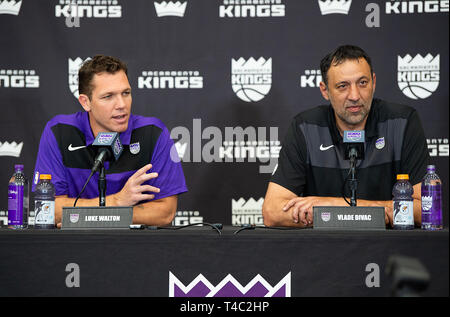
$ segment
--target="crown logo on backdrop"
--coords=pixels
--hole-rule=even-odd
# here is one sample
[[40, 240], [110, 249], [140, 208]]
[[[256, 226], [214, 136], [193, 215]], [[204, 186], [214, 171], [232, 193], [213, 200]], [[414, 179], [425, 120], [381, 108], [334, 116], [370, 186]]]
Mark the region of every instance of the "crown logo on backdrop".
[[413, 59], [411, 55], [408, 54], [403, 57], [398, 56], [398, 70], [400, 71], [404, 70], [405, 71], [416, 71], [435, 70], [439, 70], [440, 60], [440, 56], [438, 53], [434, 58], [431, 54], [427, 54], [424, 58], [418, 53]]
[[[69, 65], [69, 69], [72, 70], [76, 71], [77, 74], [80, 67], [81, 67], [85, 60], [79, 57], [78, 56], [77, 58], [73, 60], [70, 57], [68, 60]], [[90, 59], [89, 56], [86, 60], [86, 61]]]
[[18, 15], [21, 7], [22, 1], [23, 0], [18, 1], [12, 0], [0, 0], [0, 14], [5, 14]]
[[10, 156], [19, 157], [23, 146], [23, 142], [22, 142], [18, 144], [16, 142], [12, 142], [12, 143], [7, 142], [1, 143], [0, 141], [0, 156]]
[[265, 199], [261, 198], [257, 201], [253, 198], [252, 197], [247, 201], [243, 198], [241, 197], [240, 199], [236, 201], [237, 200], [232, 199], [232, 209], [235, 210], [262, 210], [262, 206]]
[[187, 2], [182, 3], [178, 1], [175, 3], [171, 1], [168, 2], [164, 1], [160, 3], [154, 2], [155, 9], [158, 17], [171, 16], [184, 17], [185, 12], [186, 8]]
[[87, 58], [83, 60], [82, 58], [78, 57], [77, 58], [73, 60], [70, 57], [68, 60], [68, 70], [69, 86], [70, 90], [77, 100], [79, 96], [78, 85], [78, 72], [83, 63], [91, 59], [90, 57]]
[[261, 57], [257, 60], [256, 60], [252, 57], [249, 58], [247, 62], [245, 59], [241, 57], [238, 60], [232, 59], [232, 69], [238, 69], [243, 73], [247, 72], [252, 73], [256, 72], [258, 73], [262, 73], [266, 72], [270, 73], [272, 68], [272, 58], [268, 58], [267, 60], [262, 57]]
[[330, 0], [322, 1], [320, 0], [318, 1], [320, 9], [322, 15], [333, 14], [348, 14], [351, 4], [352, 0]]

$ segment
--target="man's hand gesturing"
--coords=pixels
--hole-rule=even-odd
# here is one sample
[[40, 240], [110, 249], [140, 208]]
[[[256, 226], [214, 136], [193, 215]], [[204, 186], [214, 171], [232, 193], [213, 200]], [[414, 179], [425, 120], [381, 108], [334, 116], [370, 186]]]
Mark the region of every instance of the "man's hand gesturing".
[[134, 173], [128, 180], [120, 192], [114, 194], [114, 199], [117, 206], [133, 206], [142, 201], [146, 200], [150, 200], [154, 198], [154, 194], [149, 194], [149, 192], [157, 193], [160, 192], [160, 189], [149, 185], [141, 185], [145, 182], [151, 179], [158, 177], [158, 173], [146, 173], [152, 168], [152, 164], [148, 164], [143, 167]]

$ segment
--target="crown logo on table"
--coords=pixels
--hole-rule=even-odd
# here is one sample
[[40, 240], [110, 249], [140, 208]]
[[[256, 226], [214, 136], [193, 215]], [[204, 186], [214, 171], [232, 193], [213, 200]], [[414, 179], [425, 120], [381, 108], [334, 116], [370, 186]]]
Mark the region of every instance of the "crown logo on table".
[[199, 274], [191, 283], [186, 286], [171, 272], [169, 272], [169, 297], [291, 297], [291, 274], [290, 272], [278, 283], [274, 286], [272, 286], [263, 278], [258, 274], [245, 286], [241, 285], [230, 273], [221, 281], [216, 285], [214, 285], [207, 280], [202, 274]]
[[16, 2], [15, 0], [0, 0], [0, 14], [5, 14], [18, 15], [21, 7], [22, 1], [22, 0]]
[[431, 54], [427, 54], [424, 58], [418, 53], [413, 59], [411, 55], [408, 54], [403, 57], [398, 56], [398, 71], [416, 71], [435, 70], [439, 70], [440, 60], [440, 56], [438, 53], [434, 58]]
[[348, 14], [351, 4], [352, 0], [330, 0], [322, 1], [320, 0], [318, 1], [320, 9], [322, 15], [333, 14]]
[[23, 146], [23, 142], [22, 142], [18, 144], [16, 142], [12, 142], [12, 143], [7, 142], [1, 143], [0, 141], [0, 156], [10, 156], [19, 157]]
[[158, 17], [171, 16], [184, 17], [185, 12], [186, 8], [187, 2], [182, 3], [178, 1], [175, 3], [171, 1], [168, 2], [164, 1], [160, 3], [154, 2], [155, 9]]

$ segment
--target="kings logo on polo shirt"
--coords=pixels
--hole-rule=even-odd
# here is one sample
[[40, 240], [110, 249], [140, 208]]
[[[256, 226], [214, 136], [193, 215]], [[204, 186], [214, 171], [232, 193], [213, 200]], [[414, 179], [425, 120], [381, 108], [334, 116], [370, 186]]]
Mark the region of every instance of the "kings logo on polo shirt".
[[140, 142], [135, 142], [137, 143], [133, 143], [129, 145], [130, 152], [135, 155], [139, 153], [140, 151]]

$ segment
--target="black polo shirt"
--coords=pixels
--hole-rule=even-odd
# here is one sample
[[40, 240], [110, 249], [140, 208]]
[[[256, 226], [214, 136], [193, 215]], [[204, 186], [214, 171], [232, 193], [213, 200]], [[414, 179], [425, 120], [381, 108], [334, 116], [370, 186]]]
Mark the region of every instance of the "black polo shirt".
[[[424, 132], [417, 111], [411, 107], [397, 104], [389, 103], [379, 99], [373, 99], [372, 106], [365, 126], [365, 159], [357, 161], [356, 178], [358, 179], [357, 198], [369, 200], [392, 200], [392, 188], [396, 181], [396, 174], [408, 174], [412, 185], [419, 183], [425, 174], [429, 156]], [[298, 114], [293, 120], [283, 141], [277, 168], [272, 176], [271, 181], [286, 188], [299, 196], [325, 196], [342, 197], [345, 180], [348, 174], [350, 162], [345, 160], [343, 139], [338, 130], [336, 124], [334, 111], [331, 105], [316, 107]], [[346, 184], [344, 194], [350, 198], [350, 190]]]

